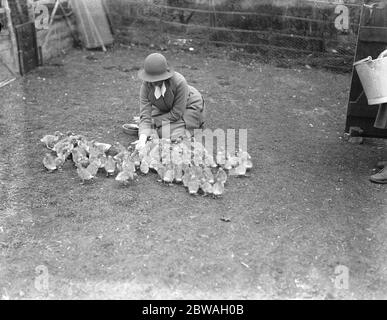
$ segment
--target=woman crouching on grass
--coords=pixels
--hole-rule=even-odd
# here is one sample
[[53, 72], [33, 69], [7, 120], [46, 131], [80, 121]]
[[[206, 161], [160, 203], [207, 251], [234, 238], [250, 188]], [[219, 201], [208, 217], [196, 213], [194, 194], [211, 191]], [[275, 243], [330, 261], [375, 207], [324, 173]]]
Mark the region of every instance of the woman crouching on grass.
[[143, 69], [139, 71], [138, 76], [143, 82], [140, 89], [140, 110], [139, 139], [135, 149], [141, 149], [146, 143], [148, 137], [156, 135], [161, 138], [168, 138], [173, 139], [184, 136], [187, 130], [192, 135], [194, 129], [203, 128], [204, 120], [204, 101], [202, 96], [197, 89], [187, 84], [186, 79], [179, 73], [169, 68], [167, 60], [162, 54], [156, 53], [152, 53], [146, 57]]

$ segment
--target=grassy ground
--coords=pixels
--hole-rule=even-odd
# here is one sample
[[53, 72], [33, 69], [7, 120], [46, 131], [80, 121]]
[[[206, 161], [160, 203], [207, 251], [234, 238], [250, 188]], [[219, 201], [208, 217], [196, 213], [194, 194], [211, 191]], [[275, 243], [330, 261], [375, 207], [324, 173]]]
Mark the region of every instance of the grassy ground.
[[[74, 51], [63, 57], [63, 65], [51, 62], [1, 90], [0, 134], [1, 148], [0, 249], [0, 295], [3, 299], [46, 298], [70, 299], [75, 298], [307, 298], [335, 299], [348, 298], [385, 298], [387, 289], [386, 186], [371, 184], [368, 179], [376, 162], [385, 156], [386, 146], [384, 141], [368, 139], [364, 145], [350, 144], [342, 140], [350, 76], [314, 70], [283, 69], [261, 64], [247, 65], [198, 54], [164, 52], [175, 68], [203, 93], [208, 105], [208, 128], [248, 128], [248, 149], [254, 160], [254, 167], [249, 178], [230, 178], [223, 199], [189, 196], [182, 186], [166, 186], [158, 183], [156, 175], [140, 176], [138, 181], [125, 188], [101, 175], [93, 184], [81, 185], [74, 168], [68, 162], [62, 172], [49, 174], [44, 171], [41, 161], [46, 150], [39, 140], [44, 134], [69, 130], [108, 143], [119, 141], [126, 146], [135, 139], [121, 132], [121, 125], [138, 113], [138, 93], [140, 84], [135, 75], [149, 49], [133, 47], [106, 53]], [[349, 267], [349, 289], [335, 288], [335, 268], [340, 265]], [[38, 270], [46, 267], [49, 274], [49, 291], [40, 290]]]

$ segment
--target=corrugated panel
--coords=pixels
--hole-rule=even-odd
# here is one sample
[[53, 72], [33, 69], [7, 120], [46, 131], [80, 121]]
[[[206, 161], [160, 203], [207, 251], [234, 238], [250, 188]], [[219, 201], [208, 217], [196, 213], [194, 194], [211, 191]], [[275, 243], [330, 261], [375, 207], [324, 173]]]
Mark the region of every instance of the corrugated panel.
[[72, 7], [77, 19], [77, 25], [81, 35], [82, 42], [86, 48], [97, 48], [102, 46], [102, 42], [104, 46], [112, 44], [114, 40], [108, 22], [104, 8], [102, 4], [101, 0], [78, 0], [71, 2]]

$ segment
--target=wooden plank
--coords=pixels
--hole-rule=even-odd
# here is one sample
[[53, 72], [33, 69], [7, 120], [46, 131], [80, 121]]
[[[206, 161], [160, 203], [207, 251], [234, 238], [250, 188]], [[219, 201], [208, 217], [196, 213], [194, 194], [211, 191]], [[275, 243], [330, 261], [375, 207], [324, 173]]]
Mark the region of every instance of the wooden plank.
[[17, 79], [15, 78], [10, 79], [5, 81], [1, 81], [0, 84], [0, 88], [1, 88], [9, 84], [15, 80]]
[[16, 77], [17, 76], [13, 70], [1, 59], [1, 56], [0, 59], [0, 63], [8, 70], [10, 74]]
[[7, 27], [11, 41], [12, 47], [12, 54], [14, 62], [14, 63], [13, 67], [20, 70], [20, 67], [18, 63], [19, 59], [18, 58], [18, 50], [16, 37], [14, 28], [12, 22], [9, 5], [8, 0], [3, 0], [3, 5], [6, 13], [7, 23]]
[[2, 63], [1, 59], [0, 62], [0, 82], [4, 82], [9, 80], [9, 79], [13, 77], [12, 73], [11, 73], [6, 65]]
[[32, 22], [33, 21], [28, 21], [21, 24], [18, 24], [17, 27], [20, 28], [25, 27], [31, 24]]

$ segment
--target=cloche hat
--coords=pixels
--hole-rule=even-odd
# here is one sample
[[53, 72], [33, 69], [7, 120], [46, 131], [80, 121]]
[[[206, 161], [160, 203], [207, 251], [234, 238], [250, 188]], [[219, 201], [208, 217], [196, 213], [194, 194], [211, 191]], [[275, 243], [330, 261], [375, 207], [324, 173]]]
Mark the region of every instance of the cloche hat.
[[142, 80], [148, 82], [155, 82], [165, 80], [171, 78], [173, 75], [173, 70], [169, 66], [166, 59], [162, 54], [158, 53], [152, 53], [145, 58], [144, 63], [144, 68], [138, 72], [138, 77]]

